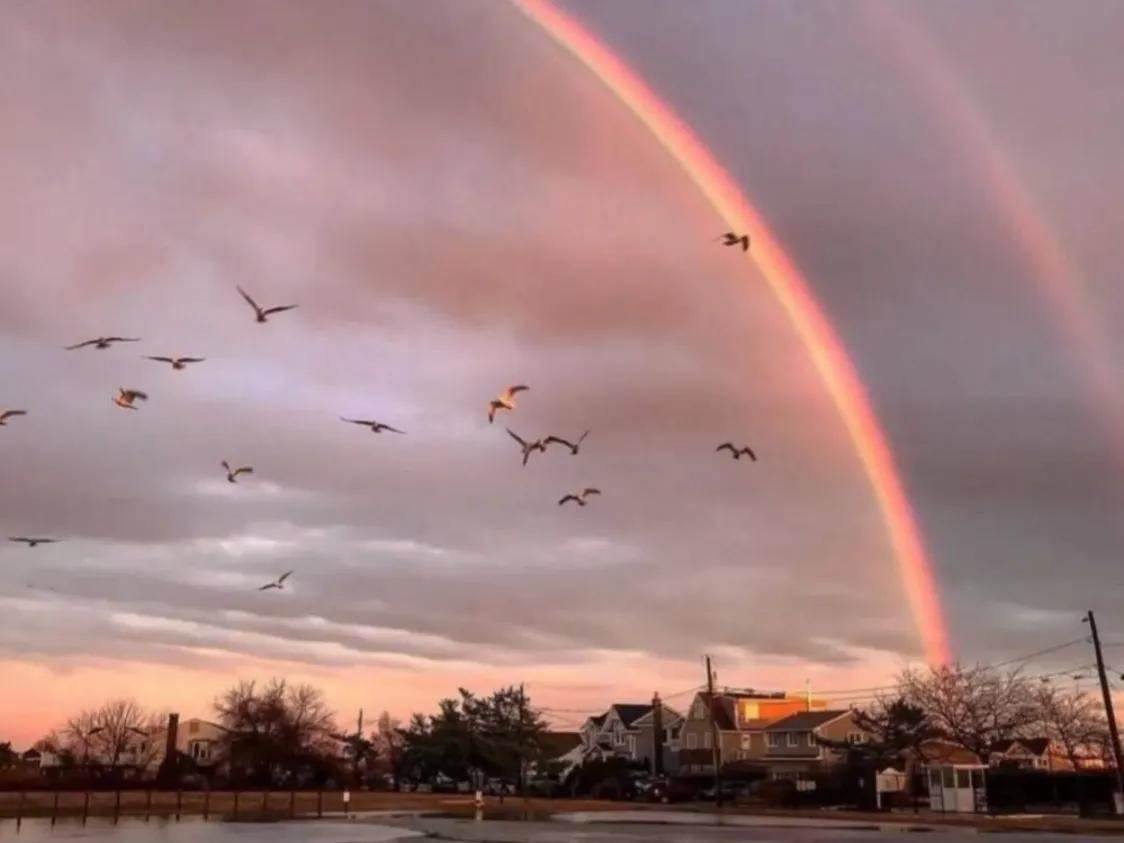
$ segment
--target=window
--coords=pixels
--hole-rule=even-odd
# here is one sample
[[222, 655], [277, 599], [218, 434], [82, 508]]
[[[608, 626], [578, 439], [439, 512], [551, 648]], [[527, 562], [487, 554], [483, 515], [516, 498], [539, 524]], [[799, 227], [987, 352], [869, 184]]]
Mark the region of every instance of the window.
[[199, 721], [195, 720], [191, 720], [188, 725], [188, 730], [189, 734], [196, 734], [199, 730]]
[[787, 743], [788, 747], [795, 747], [799, 746], [800, 742], [800, 733], [794, 732], [788, 732], [787, 735]]
[[693, 733], [688, 733], [686, 736], [686, 741], [687, 749], [692, 750], [697, 748], [697, 735]]
[[744, 751], [750, 749], [751, 742], [751, 738], [749, 734], [742, 734], [741, 737], [741, 747]]
[[710, 732], [706, 732], [703, 736], [703, 749], [712, 749], [712, 736]]
[[970, 788], [971, 785], [970, 780], [970, 771], [966, 769], [956, 769], [957, 781], [956, 785], [958, 788], [965, 789]]
[[768, 732], [766, 735], [768, 748], [778, 748], [781, 744], [780, 733], [772, 732]]
[[636, 749], [635, 736], [629, 735], [627, 737], [628, 751], [631, 756], [636, 756]]
[[693, 704], [691, 715], [692, 719], [704, 719], [705, 715], [705, 707], [703, 701], [700, 699]]
[[195, 761], [204, 762], [208, 761], [210, 756], [210, 745], [209, 741], [195, 740], [190, 742], [189, 747], [189, 754]]
[[943, 780], [943, 787], [947, 789], [951, 789], [955, 787], [955, 773], [954, 768], [947, 766], [942, 768]]
[[807, 732], [807, 745], [810, 747], [816, 747], [816, 737], [814, 732]]
[[865, 743], [865, 735], [860, 732], [849, 732], [847, 735], [847, 743], [854, 745]]

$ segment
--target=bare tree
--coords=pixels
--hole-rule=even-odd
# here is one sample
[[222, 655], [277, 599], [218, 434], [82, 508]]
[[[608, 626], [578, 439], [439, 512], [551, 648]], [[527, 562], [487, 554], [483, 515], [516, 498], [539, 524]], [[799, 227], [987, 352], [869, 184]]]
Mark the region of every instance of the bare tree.
[[78, 762], [84, 765], [94, 762], [114, 772], [125, 761], [143, 768], [151, 761], [159, 747], [151, 735], [161, 725], [159, 716], [145, 709], [132, 699], [123, 698], [109, 701], [96, 709], [86, 710], [69, 720], [63, 732], [64, 745]]
[[378, 718], [375, 744], [380, 755], [385, 758], [392, 778], [394, 790], [400, 790], [401, 774], [403, 766], [405, 742], [401, 729], [401, 722], [385, 711]]
[[992, 747], [996, 742], [1016, 737], [1036, 721], [1036, 708], [1028, 682], [1017, 669], [1005, 674], [985, 666], [966, 667], [942, 665], [924, 671], [906, 670], [900, 677], [903, 698], [910, 704], [922, 710], [934, 728], [947, 740], [978, 755], [983, 763], [987, 763]]
[[1108, 728], [1103, 706], [1091, 696], [1079, 691], [1067, 692], [1048, 682], [1042, 682], [1034, 693], [1038, 727], [1043, 734], [1062, 748], [1074, 769], [1078, 769], [1082, 761], [1093, 751], [1107, 743]]

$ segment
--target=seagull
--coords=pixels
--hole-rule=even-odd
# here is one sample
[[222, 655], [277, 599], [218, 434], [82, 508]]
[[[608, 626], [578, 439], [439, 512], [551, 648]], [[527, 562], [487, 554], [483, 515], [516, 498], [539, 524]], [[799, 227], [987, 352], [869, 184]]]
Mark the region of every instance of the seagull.
[[6, 410], [0, 413], [0, 426], [7, 426], [7, 419], [17, 416], [22, 416], [27, 415], [27, 411], [21, 410]]
[[205, 358], [183, 357], [148, 356], [144, 359], [171, 364], [173, 370], [181, 370], [185, 369], [187, 364], [192, 363], [204, 362]]
[[114, 399], [114, 403], [123, 408], [135, 410], [140, 409], [133, 404], [138, 399], [144, 401], [148, 399], [147, 394], [141, 391], [132, 389], [119, 388], [119, 395]]
[[495, 413], [500, 410], [514, 410], [516, 407], [515, 394], [521, 391], [529, 390], [529, 387], [525, 385], [514, 385], [508, 387], [500, 396], [492, 400], [489, 404], [488, 417], [490, 423], [494, 422]]
[[748, 252], [749, 248], [749, 235], [739, 235], [733, 231], [728, 231], [719, 238], [724, 246], [730, 246], [741, 245], [743, 252]]
[[279, 590], [283, 590], [285, 580], [294, 572], [291, 570], [282, 575], [275, 581], [262, 586], [257, 589], [261, 591], [267, 590], [275, 588]]
[[140, 338], [132, 338], [112, 336], [110, 337], [100, 337], [93, 339], [71, 346], [65, 347], [65, 350], [74, 350], [89, 346], [94, 346], [97, 350], [102, 350], [110, 348], [112, 344], [120, 342], [137, 342]]
[[754, 452], [750, 447], [746, 446], [739, 449], [730, 442], [726, 442], [717, 447], [716, 451], [729, 450], [734, 460], [739, 460], [742, 455], [750, 456], [751, 461], [756, 461], [757, 458]]
[[254, 309], [257, 323], [266, 323], [267, 317], [273, 314], [293, 309], [298, 305], [277, 306], [263, 309], [239, 286], [237, 286], [238, 291], [246, 301]]
[[578, 505], [582, 507], [586, 506], [587, 502], [586, 498], [590, 495], [600, 495], [601, 491], [596, 488], [585, 488], [581, 493], [569, 493], [559, 500], [558, 505], [563, 505], [568, 501], [575, 501]]
[[51, 538], [37, 537], [8, 537], [10, 542], [26, 544], [29, 548], [33, 548], [41, 544], [57, 543], [59, 540]]
[[405, 431], [400, 430], [388, 425], [377, 421], [345, 418], [340, 416], [340, 420], [349, 423], [365, 426], [370, 428], [371, 432], [377, 434], [386, 431], [405, 435]]
[[572, 455], [578, 455], [581, 444], [591, 431], [587, 430], [578, 439], [575, 444], [565, 439], [551, 435], [543, 439], [544, 445], [547, 445], [555, 443], [563, 445], [570, 449]]
[[541, 439], [532, 442], [528, 442], [509, 429], [505, 428], [511, 437], [518, 442], [522, 449], [523, 456], [522, 465], [526, 465], [532, 452], [536, 451], [545, 452], [545, 445]]
[[252, 466], [243, 466], [233, 469], [226, 460], [223, 460], [221, 465], [227, 474], [227, 479], [229, 483], [237, 483], [237, 477], [241, 474], [251, 474], [255, 471]]

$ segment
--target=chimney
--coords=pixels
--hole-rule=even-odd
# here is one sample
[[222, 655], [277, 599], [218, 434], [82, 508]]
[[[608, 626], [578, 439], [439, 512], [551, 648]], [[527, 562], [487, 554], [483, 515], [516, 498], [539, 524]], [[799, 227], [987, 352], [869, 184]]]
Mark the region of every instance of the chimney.
[[158, 781], [165, 783], [178, 779], [179, 765], [179, 759], [177, 747], [179, 713], [169, 713], [167, 723], [165, 753], [157, 774]]
[[662, 702], [657, 691], [653, 696], [652, 702], [653, 718], [653, 760], [652, 771], [655, 776], [663, 776], [664, 768], [663, 759], [664, 735], [662, 709]]

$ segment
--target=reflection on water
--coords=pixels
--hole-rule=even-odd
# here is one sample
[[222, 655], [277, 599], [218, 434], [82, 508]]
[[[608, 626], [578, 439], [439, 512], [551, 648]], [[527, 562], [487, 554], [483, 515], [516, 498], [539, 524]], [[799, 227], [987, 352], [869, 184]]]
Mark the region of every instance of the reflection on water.
[[207, 822], [198, 817], [185, 818], [179, 822], [169, 818], [155, 818], [147, 822], [139, 818], [124, 818], [114, 825], [112, 818], [91, 818], [83, 825], [81, 819], [59, 819], [53, 827], [47, 818], [24, 819], [18, 828], [15, 820], [0, 820], [0, 839], [17, 842], [78, 840], [87, 843], [375, 843], [420, 836], [418, 832], [370, 824], [344, 821], [296, 821], [261, 823], [241, 823]]

